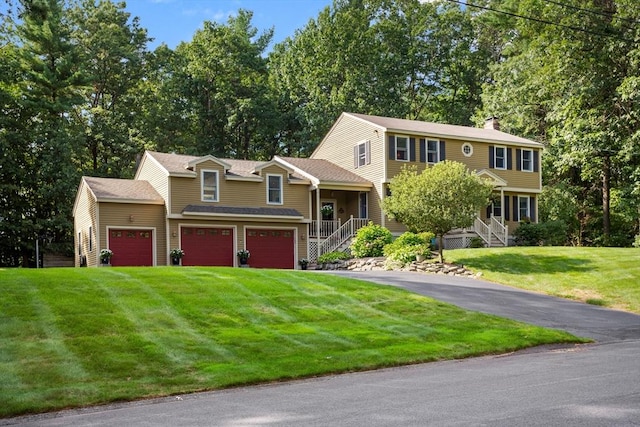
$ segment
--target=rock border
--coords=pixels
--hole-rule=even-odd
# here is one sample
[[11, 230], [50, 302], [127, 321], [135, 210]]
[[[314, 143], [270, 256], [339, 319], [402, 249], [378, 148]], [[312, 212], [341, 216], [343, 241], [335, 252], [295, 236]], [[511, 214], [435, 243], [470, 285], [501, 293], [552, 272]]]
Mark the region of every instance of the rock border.
[[369, 258], [359, 258], [318, 265], [316, 268], [320, 270], [337, 270], [360, 271], [388, 271], [392, 270], [434, 274], [442, 274], [452, 276], [475, 278], [481, 277], [481, 272], [475, 273], [461, 265], [435, 262], [432, 260], [427, 260], [419, 262], [415, 261], [405, 265], [387, 260], [385, 257], [371, 257]]

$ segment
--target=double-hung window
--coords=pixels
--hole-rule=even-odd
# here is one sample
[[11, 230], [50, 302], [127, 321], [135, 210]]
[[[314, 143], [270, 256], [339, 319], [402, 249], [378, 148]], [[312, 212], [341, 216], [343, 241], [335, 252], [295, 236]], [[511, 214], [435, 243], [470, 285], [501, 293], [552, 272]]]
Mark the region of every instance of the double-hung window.
[[280, 205], [283, 204], [283, 180], [282, 175], [275, 175], [267, 174], [267, 204], [276, 204]]
[[492, 216], [498, 218], [502, 217], [502, 201], [499, 199], [497, 199], [492, 202]]
[[354, 164], [355, 168], [362, 167], [370, 163], [370, 141], [364, 141], [354, 147]]
[[434, 140], [427, 140], [427, 162], [430, 164], [434, 164], [438, 162], [440, 158], [439, 147], [440, 149], [440, 141]]
[[523, 149], [521, 152], [521, 170], [524, 171], [533, 172], [534, 168], [533, 163], [533, 151], [531, 150], [527, 150]]
[[403, 161], [409, 161], [409, 138], [407, 137], [396, 136], [395, 140], [395, 144], [396, 160]]
[[201, 200], [209, 202], [217, 202], [219, 197], [218, 190], [219, 187], [218, 182], [218, 172], [209, 170], [202, 170], [201, 175]]
[[531, 219], [532, 215], [530, 209], [530, 198], [527, 196], [518, 196], [518, 212], [519, 216], [517, 219], [518, 221], [522, 221], [526, 219]]
[[505, 169], [507, 168], [507, 164], [506, 157], [507, 151], [505, 147], [502, 147], [496, 146], [494, 150], [494, 165], [495, 169]]

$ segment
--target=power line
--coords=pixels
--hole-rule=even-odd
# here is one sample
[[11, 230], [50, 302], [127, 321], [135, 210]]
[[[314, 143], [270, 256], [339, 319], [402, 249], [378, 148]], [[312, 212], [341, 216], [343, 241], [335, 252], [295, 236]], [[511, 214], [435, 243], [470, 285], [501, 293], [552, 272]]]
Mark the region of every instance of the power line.
[[[579, 11], [589, 13], [623, 21], [625, 21], [629, 23], [634, 24], [640, 23], [640, 21], [628, 18], [617, 16], [612, 12], [607, 12], [591, 9], [583, 8], [560, 2], [552, 0], [542, 0], [548, 3], [554, 4], [562, 7]], [[624, 28], [632, 29], [628, 27]]]
[[603, 33], [587, 29], [581, 28], [533, 17], [521, 15], [514, 13], [485, 6], [473, 4], [467, 1], [457, 0], [447, 0], [447, 1], [458, 4], [494, 12], [518, 18], [536, 22], [548, 25], [551, 25], [579, 32], [586, 33], [602, 37], [613, 38], [626, 42], [633, 43], [633, 40], [628, 39], [616, 36], [617, 35]]

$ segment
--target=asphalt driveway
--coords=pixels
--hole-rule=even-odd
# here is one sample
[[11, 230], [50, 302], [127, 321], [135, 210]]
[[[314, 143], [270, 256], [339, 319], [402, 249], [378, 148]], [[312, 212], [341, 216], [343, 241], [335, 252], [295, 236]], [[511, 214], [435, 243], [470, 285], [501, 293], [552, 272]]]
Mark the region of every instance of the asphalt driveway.
[[578, 336], [590, 338], [602, 343], [631, 339], [640, 339], [640, 316], [624, 312], [534, 293], [475, 279], [451, 276], [394, 271], [379, 271], [357, 272], [333, 271], [332, 273], [398, 287], [456, 305], [471, 310], [488, 313], [545, 327], [564, 330]]
[[36, 426], [309, 426], [483, 426], [640, 426], [640, 316], [526, 292], [478, 280], [404, 272], [331, 272], [403, 288], [470, 309], [494, 314], [548, 327], [557, 328], [597, 340], [597, 344], [537, 348], [512, 354], [433, 363], [312, 379], [118, 404], [33, 416], [0, 420], [0, 425], [9, 424]]

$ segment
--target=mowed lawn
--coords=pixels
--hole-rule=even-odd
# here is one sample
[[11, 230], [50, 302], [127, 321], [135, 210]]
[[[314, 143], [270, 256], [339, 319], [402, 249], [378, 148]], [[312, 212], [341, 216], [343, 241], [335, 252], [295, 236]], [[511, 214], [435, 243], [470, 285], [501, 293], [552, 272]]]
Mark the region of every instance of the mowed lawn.
[[502, 248], [469, 249], [445, 251], [445, 261], [460, 263], [473, 270], [482, 272], [482, 278], [491, 281], [551, 295], [568, 298], [640, 314], [640, 249], [634, 248], [541, 247], [510, 247]]
[[568, 334], [469, 311], [391, 287], [386, 287], [315, 272], [220, 268], [154, 268], [40, 269], [0, 269], [0, 417], [123, 400], [183, 393], [256, 383], [503, 352], [549, 343], [582, 341]]

